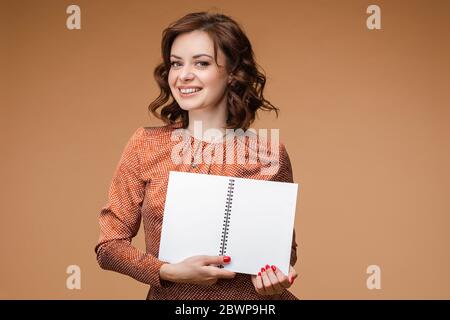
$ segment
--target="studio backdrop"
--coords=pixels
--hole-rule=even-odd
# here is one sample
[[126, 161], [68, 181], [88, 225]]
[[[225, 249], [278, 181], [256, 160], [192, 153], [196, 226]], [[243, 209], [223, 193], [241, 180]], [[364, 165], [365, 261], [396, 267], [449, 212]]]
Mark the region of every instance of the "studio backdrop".
[[[99, 236], [98, 216], [107, 199], [112, 177], [126, 143], [136, 129], [142, 126], [162, 126], [163, 122], [148, 114], [148, 105], [160, 94], [152, 72], [161, 59], [161, 33], [170, 23], [191, 12], [206, 11], [225, 13], [240, 23], [252, 43], [257, 61], [267, 77], [265, 97], [281, 110], [278, 119], [274, 113], [260, 113], [252, 128], [277, 128], [290, 156], [295, 182], [300, 184], [295, 223], [298, 257], [295, 267], [300, 276], [290, 290], [301, 299], [450, 299], [450, 196], [450, 42], [450, 1], [401, 0], [241, 1], [105, 1], [1, 0], [0, 138], [1, 148], [0, 299], [144, 299], [148, 289], [146, 285], [124, 275], [102, 270], [97, 263], [94, 248]], [[144, 250], [143, 227], [132, 244]]]

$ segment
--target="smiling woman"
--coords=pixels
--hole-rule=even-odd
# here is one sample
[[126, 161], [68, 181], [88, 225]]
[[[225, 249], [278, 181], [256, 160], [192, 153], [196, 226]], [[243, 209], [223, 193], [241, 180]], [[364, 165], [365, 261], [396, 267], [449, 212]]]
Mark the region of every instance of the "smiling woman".
[[[211, 112], [218, 113], [217, 118], [225, 116], [226, 122], [223, 127], [235, 129], [240, 128], [246, 130], [254, 120], [257, 110], [275, 111], [278, 116], [278, 109], [265, 99], [263, 94], [266, 78], [264, 74], [258, 70], [251, 44], [247, 37], [237, 22], [224, 15], [201, 12], [189, 14], [170, 25], [163, 33], [161, 49], [163, 61], [154, 71], [155, 78], [160, 88], [160, 96], [150, 104], [149, 109], [154, 115], [169, 124], [181, 119], [184, 128], [188, 128], [194, 117], [200, 121], [198, 109], [208, 110], [208, 116], [211, 116]], [[183, 92], [180, 90], [193, 88], [202, 89], [197, 93]], [[161, 113], [157, 113], [158, 108], [162, 108]], [[175, 98], [169, 102], [170, 97]], [[224, 124], [214, 123], [220, 126]]]
[[[216, 126], [223, 125], [220, 119], [226, 119], [227, 111], [227, 85], [231, 82], [232, 77], [228, 75], [224, 67], [226, 63], [222, 50], [217, 51], [217, 63], [215, 63], [214, 54], [214, 46], [207, 32], [196, 30], [186, 33], [180, 34], [173, 42], [170, 56], [171, 62], [168, 78], [168, 82], [173, 96], [181, 109], [188, 112], [191, 119], [199, 119], [199, 116], [208, 114], [214, 121], [211, 125]], [[192, 129], [193, 121], [187, 126]]]
[[[257, 68], [250, 42], [237, 23], [226, 15], [201, 12], [189, 14], [172, 24], [163, 32], [162, 47], [163, 62], [155, 68], [154, 75], [160, 89], [159, 97], [149, 105], [149, 110], [165, 122], [166, 126], [138, 129], [127, 144], [117, 167], [109, 193], [109, 202], [100, 212], [101, 235], [95, 249], [100, 267], [122, 273], [151, 286], [147, 299], [297, 299], [288, 289], [298, 275], [293, 267], [297, 259], [296, 252], [295, 232], [292, 232], [292, 242], [289, 274], [284, 274], [269, 261], [253, 274], [237, 274], [216, 266], [233, 262], [232, 257], [225, 256], [197, 255], [176, 263], [168, 263], [158, 259], [159, 248], [169, 172], [174, 171], [189, 172], [288, 182], [293, 182], [292, 167], [284, 145], [270, 139], [271, 147], [263, 137], [257, 136], [257, 146], [265, 145], [277, 158], [276, 170], [266, 173], [267, 166], [273, 165], [259, 157], [257, 162], [243, 164], [227, 161], [212, 164], [208, 162], [195, 163], [196, 152], [211, 149], [221, 157], [229, 154], [228, 150], [240, 150], [235, 159], [250, 158], [248, 148], [242, 148], [241, 141], [235, 137], [231, 139], [224, 133], [230, 129], [247, 130], [253, 121], [258, 110], [279, 110], [262, 96], [266, 78]], [[173, 152], [179, 144], [171, 138], [178, 129], [187, 131], [188, 147], [196, 143], [194, 154], [189, 154], [188, 163], [174, 161]], [[131, 240], [139, 230], [141, 218], [144, 226], [147, 249], [144, 253], [131, 245]], [[222, 145], [214, 140], [207, 142], [200, 138], [211, 129], [219, 133], [213, 138], [222, 137]], [[196, 137], [195, 123], [201, 123], [200, 137]], [[255, 252], [261, 252], [265, 248], [255, 248]]]

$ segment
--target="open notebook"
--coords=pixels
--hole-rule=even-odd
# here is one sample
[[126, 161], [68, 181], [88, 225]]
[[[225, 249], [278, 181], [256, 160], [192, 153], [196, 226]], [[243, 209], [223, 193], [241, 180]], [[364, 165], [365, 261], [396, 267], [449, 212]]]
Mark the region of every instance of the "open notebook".
[[225, 269], [235, 272], [250, 274], [257, 274], [260, 269], [267, 264], [277, 266], [284, 274], [288, 275], [296, 206], [298, 184], [193, 173], [170, 171], [164, 213], [159, 254], [159, 260], [176, 263], [195, 255], [226, 255], [231, 257], [231, 264], [223, 265]]

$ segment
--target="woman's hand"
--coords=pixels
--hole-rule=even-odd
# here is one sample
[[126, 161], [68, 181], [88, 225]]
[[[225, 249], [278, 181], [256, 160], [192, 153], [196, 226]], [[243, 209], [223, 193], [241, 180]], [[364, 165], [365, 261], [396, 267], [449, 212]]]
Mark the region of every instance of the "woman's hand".
[[218, 267], [213, 265], [221, 265], [230, 263], [231, 258], [226, 256], [194, 256], [175, 264], [164, 264], [160, 269], [160, 277], [161, 279], [173, 282], [209, 285], [215, 284], [220, 279], [230, 279], [235, 277], [235, 273]]
[[252, 283], [253, 283], [258, 294], [263, 295], [268, 295], [281, 294], [283, 291], [291, 286], [298, 275], [294, 268], [290, 265], [288, 276], [284, 275], [276, 266], [271, 266], [267, 265], [261, 269], [257, 276], [253, 275], [251, 277]]

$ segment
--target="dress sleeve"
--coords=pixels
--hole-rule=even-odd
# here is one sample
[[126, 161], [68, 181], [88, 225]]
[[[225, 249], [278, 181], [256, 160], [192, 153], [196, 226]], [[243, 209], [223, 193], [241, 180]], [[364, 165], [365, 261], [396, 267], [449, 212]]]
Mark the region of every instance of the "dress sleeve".
[[[293, 172], [291, 162], [288, 154], [284, 144], [280, 143], [279, 146], [279, 165], [277, 173], [274, 176], [272, 180], [276, 181], [293, 183]], [[297, 249], [298, 245], [295, 239], [296, 237], [295, 229], [294, 227], [292, 239], [291, 254], [290, 263], [293, 267], [297, 261]]]
[[127, 143], [115, 170], [108, 194], [108, 203], [101, 209], [99, 218], [100, 232], [99, 240], [95, 247], [98, 263], [102, 269], [114, 271], [131, 277], [141, 282], [157, 287], [161, 286], [161, 280], [159, 276], [159, 270], [165, 262], [159, 260], [154, 256], [138, 249], [131, 244], [132, 238], [136, 236], [140, 227], [141, 219], [141, 206], [144, 198], [145, 188], [145, 181], [141, 178], [139, 150], [142, 145], [142, 137], [145, 129], [141, 126], [132, 136]]

